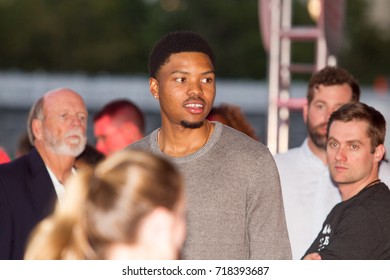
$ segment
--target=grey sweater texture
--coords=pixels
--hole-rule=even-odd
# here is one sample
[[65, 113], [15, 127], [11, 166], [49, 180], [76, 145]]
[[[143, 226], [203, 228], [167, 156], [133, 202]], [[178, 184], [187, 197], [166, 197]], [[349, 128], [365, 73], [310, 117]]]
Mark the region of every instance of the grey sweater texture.
[[284, 213], [279, 176], [273, 157], [266, 146], [240, 132], [215, 121], [215, 128], [207, 143], [200, 149], [191, 155], [180, 157], [171, 157], [165, 154], [159, 149], [157, 141], [158, 129], [136, 143], [130, 145], [128, 149], [144, 150], [157, 154], [173, 162], [184, 176], [187, 208], [187, 236], [182, 255], [183, 259], [197, 259], [201, 260], [212, 259], [267, 259], [271, 260], [282, 259], [291, 259], [291, 251]]

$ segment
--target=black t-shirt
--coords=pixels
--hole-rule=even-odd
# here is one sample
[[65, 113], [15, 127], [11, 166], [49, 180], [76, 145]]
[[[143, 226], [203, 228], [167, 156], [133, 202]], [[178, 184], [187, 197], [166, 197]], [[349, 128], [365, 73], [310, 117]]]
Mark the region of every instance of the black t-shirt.
[[354, 260], [352, 259], [371, 260], [390, 259], [390, 190], [384, 183], [378, 183], [361, 191], [353, 197], [336, 205], [328, 215], [319, 234], [313, 243], [307, 251], [305, 255], [316, 252], [319, 253], [324, 260], [339, 259]]

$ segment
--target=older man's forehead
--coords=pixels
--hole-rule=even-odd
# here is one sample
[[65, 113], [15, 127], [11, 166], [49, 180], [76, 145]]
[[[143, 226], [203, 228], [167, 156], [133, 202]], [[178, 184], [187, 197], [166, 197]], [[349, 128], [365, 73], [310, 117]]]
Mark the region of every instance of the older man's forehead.
[[45, 94], [44, 99], [45, 103], [52, 103], [57, 104], [62, 106], [63, 102], [70, 101], [75, 102], [73, 101], [78, 101], [85, 106], [85, 104], [83, 98], [76, 92], [69, 89], [61, 89], [57, 90], [51, 91]]
[[59, 88], [47, 92], [44, 96], [45, 99], [68, 98], [77, 98], [83, 100], [80, 94], [68, 88]]
[[88, 114], [83, 98], [77, 93], [73, 91], [64, 89], [65, 90], [54, 91], [47, 93], [44, 98], [44, 102], [43, 111], [47, 114], [64, 113], [68, 112]]

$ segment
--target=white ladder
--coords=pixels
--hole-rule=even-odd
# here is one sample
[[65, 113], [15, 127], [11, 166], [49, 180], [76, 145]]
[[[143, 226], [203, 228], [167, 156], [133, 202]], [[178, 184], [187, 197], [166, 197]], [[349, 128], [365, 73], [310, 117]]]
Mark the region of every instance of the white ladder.
[[[267, 145], [272, 154], [288, 151], [289, 127], [289, 120], [290, 110], [301, 110], [305, 103], [306, 98], [290, 98], [291, 76], [292, 73], [311, 73], [326, 66], [328, 59], [328, 52], [325, 38], [324, 9], [324, 2], [330, 0], [317, 0], [321, 7], [316, 23], [312, 26], [292, 26], [292, 0], [259, 0], [259, 16], [261, 19], [261, 27], [264, 45], [269, 55], [269, 89], [267, 135]], [[312, 64], [294, 63], [291, 62], [291, 47], [293, 41], [312, 41], [316, 46], [315, 60]]]

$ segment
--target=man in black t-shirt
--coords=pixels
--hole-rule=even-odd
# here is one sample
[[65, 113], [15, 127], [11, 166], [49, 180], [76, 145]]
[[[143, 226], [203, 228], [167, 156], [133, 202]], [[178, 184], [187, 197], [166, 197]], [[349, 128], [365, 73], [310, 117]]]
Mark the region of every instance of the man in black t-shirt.
[[373, 108], [362, 103], [357, 102], [346, 104], [332, 114], [328, 123], [327, 133], [328, 137], [327, 144], [327, 160], [332, 178], [338, 186], [343, 201], [335, 206], [327, 217], [319, 234], [302, 259], [318, 260], [333, 259], [390, 259], [390, 190], [378, 177], [379, 164], [385, 153], [384, 140], [386, 132], [386, 122], [382, 114]]

